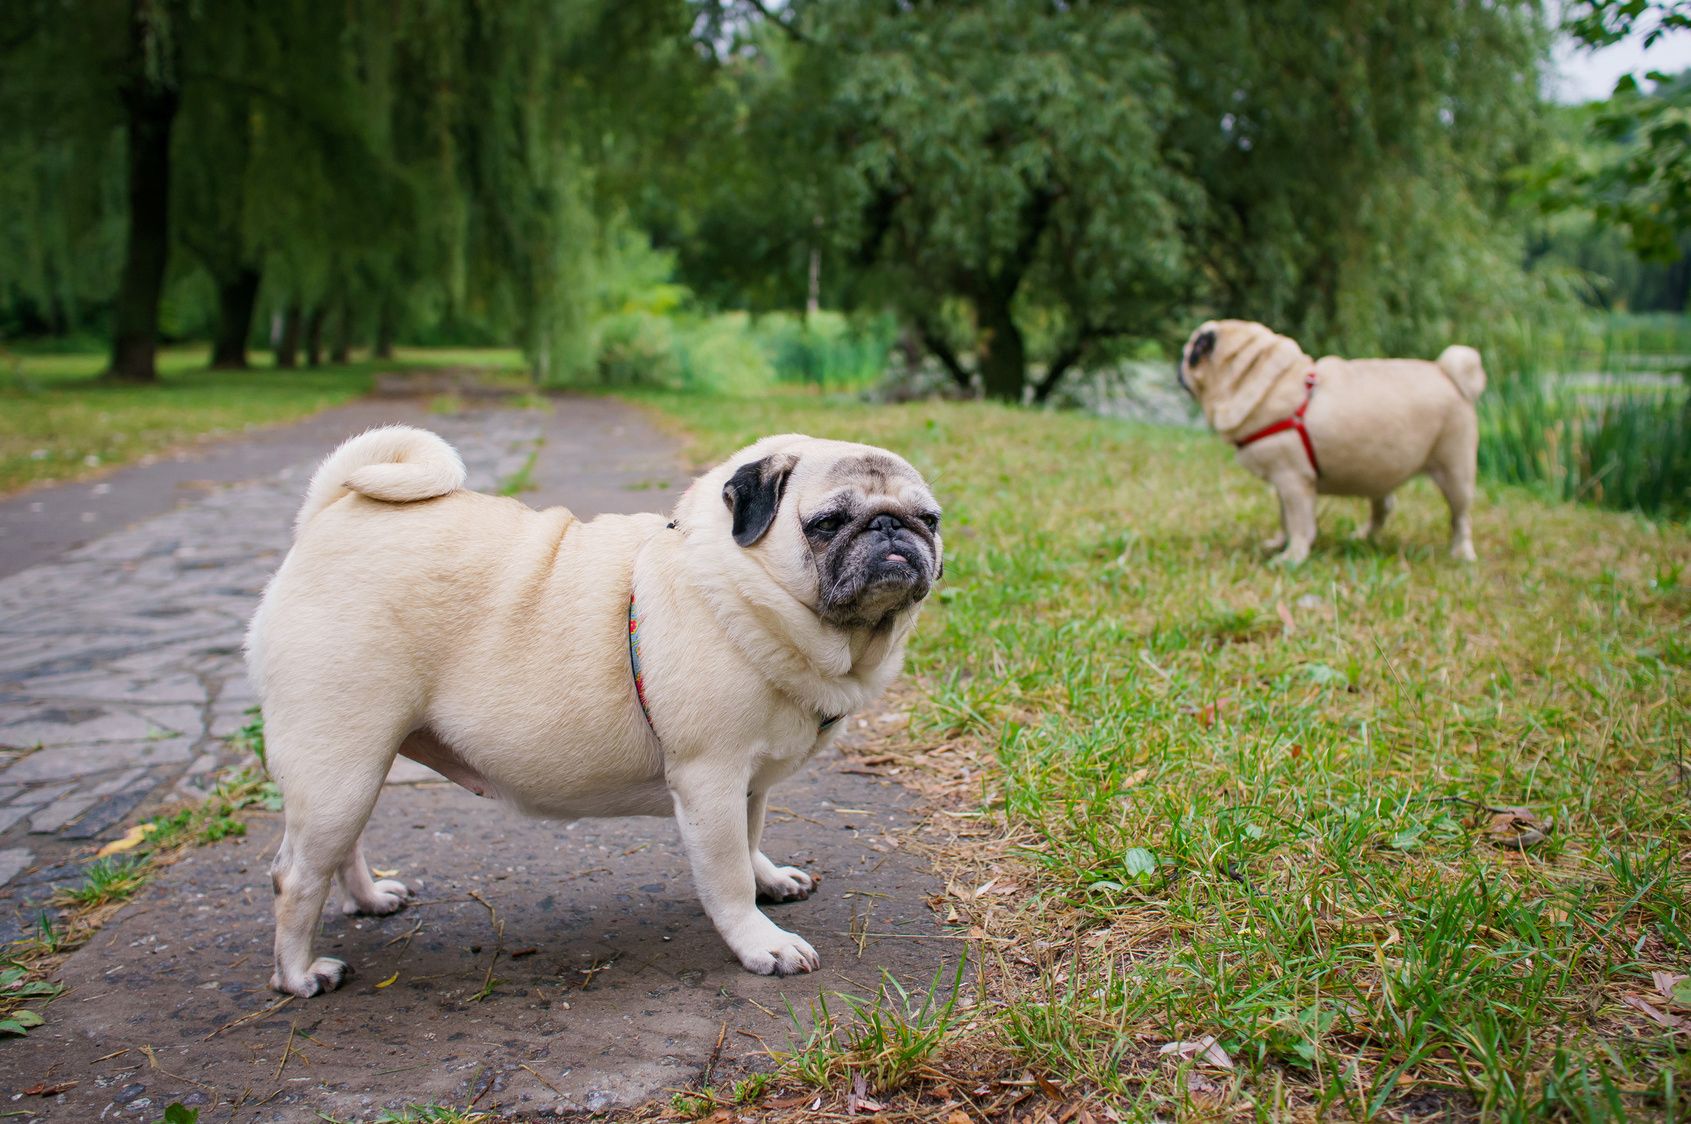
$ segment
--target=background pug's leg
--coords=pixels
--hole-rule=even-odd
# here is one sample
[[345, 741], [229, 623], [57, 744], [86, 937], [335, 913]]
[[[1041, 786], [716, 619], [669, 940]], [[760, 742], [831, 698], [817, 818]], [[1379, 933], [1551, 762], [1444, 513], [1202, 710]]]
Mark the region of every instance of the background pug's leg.
[[782, 902], [807, 899], [818, 880], [800, 868], [789, 866], [778, 866], [761, 851], [761, 840], [767, 807], [768, 791], [754, 791], [748, 796], [747, 819], [750, 855], [758, 894], [761, 899], [772, 902]]
[[1280, 495], [1286, 544], [1284, 549], [1273, 561], [1282, 564], [1297, 564], [1307, 559], [1316, 534], [1316, 493], [1313, 480], [1288, 473], [1277, 478], [1274, 483]]
[[1441, 464], [1429, 469], [1429, 475], [1444, 496], [1450, 509], [1451, 521], [1450, 553], [1453, 558], [1471, 562], [1477, 558], [1471, 539], [1471, 526], [1469, 512], [1474, 486], [1474, 461], [1470, 458], [1464, 468]]
[[1280, 508], [1280, 526], [1276, 533], [1263, 543], [1263, 550], [1270, 552], [1277, 552], [1283, 549], [1287, 543], [1286, 522], [1286, 507], [1283, 493], [1276, 487], [1276, 495]]
[[386, 915], [398, 911], [412, 894], [403, 882], [385, 879], [378, 881], [373, 878], [362, 848], [361, 835], [337, 873], [343, 892], [342, 911], [347, 914]]
[[755, 907], [757, 887], [748, 828], [748, 776], [713, 761], [678, 764], [670, 768], [668, 779], [683, 843], [688, 854], [701, 904], [720, 934], [747, 970], [764, 975], [786, 975], [815, 970], [820, 964], [815, 950], [803, 939], [776, 926]]
[[333, 731], [326, 727], [298, 731], [266, 708], [266, 730], [271, 768], [284, 797], [285, 835], [272, 866], [272, 886], [275, 893], [275, 970], [270, 982], [273, 989], [305, 998], [339, 987], [351, 973], [344, 961], [327, 957], [312, 959], [312, 945], [334, 873], [346, 870], [381, 789], [399, 741], [394, 732], [349, 724]]
[[1389, 494], [1370, 499], [1370, 518], [1367, 524], [1356, 532], [1356, 539], [1371, 540], [1379, 533], [1391, 512], [1395, 509], [1395, 496]]

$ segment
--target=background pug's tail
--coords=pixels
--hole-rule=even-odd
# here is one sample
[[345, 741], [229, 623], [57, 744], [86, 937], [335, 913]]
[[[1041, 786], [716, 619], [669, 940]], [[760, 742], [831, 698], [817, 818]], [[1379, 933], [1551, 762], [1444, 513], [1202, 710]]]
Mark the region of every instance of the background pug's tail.
[[1486, 377], [1479, 352], [1473, 348], [1461, 345], [1452, 345], [1443, 351], [1436, 362], [1468, 401], [1475, 402], [1486, 387]]
[[412, 502], [442, 496], [463, 486], [467, 473], [458, 452], [437, 434], [417, 428], [397, 425], [373, 429], [347, 440], [325, 459], [313, 475], [295, 524], [296, 535], [312, 517], [348, 494], [355, 493], [390, 503]]

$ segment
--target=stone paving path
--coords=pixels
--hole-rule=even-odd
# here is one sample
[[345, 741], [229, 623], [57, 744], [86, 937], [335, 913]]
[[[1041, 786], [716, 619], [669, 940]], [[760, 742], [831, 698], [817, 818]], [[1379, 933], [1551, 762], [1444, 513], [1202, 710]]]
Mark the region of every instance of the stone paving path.
[[[46, 1120], [154, 1120], [173, 1099], [202, 1108], [202, 1120], [368, 1119], [377, 1109], [430, 1101], [495, 1107], [523, 1119], [612, 1110], [767, 1064], [766, 1046], [783, 1047], [820, 991], [874, 993], [886, 971], [915, 994], [955, 962], [956, 938], [940, 932], [925, 902], [940, 892], [925, 862], [905, 844], [914, 814], [908, 793], [834, 755], [777, 791], [769, 831], [771, 851], [826, 878], [812, 900], [780, 907], [779, 922], [804, 934], [824, 957], [822, 973], [778, 981], [745, 974], [701, 914], [671, 821], [640, 819], [556, 823], [524, 819], [402, 761], [370, 825], [370, 860], [394, 868], [419, 893], [415, 905], [387, 919], [326, 917], [319, 951], [347, 959], [359, 975], [335, 994], [270, 1009], [268, 860], [281, 831], [279, 815], [253, 813], [249, 836], [193, 851], [163, 872], [63, 966], [66, 993], [45, 1010], [48, 1024], [0, 1048], [0, 1107]], [[202, 784], [235, 755], [224, 743], [252, 706], [239, 651], [247, 619], [290, 540], [291, 521], [312, 467], [341, 437], [381, 420], [417, 421], [439, 431], [464, 454], [472, 487], [491, 489], [528, 465], [537, 487], [522, 498], [538, 506], [564, 502], [579, 514], [668, 508], [687, 479], [674, 440], [632, 408], [604, 399], [566, 399], [548, 411], [485, 410], [442, 418], [409, 403], [361, 403], [302, 424], [295, 444], [273, 433], [269, 451], [226, 454], [265, 471], [161, 511], [156, 480], [113, 474], [108, 495], [135, 495], [140, 521], [0, 579], [0, 930], [9, 937], [27, 926], [54, 885], [73, 880], [99, 841]], [[856, 715], [842, 741], [860, 743], [898, 727], [900, 714]], [[45, 1100], [22, 1091], [71, 1079], [77, 1086]]]

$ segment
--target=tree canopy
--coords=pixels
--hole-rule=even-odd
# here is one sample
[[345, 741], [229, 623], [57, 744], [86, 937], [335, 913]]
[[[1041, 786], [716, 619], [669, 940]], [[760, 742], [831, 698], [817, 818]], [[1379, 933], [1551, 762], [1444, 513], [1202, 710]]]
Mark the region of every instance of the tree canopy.
[[[889, 311], [958, 383], [1004, 399], [1044, 398], [1067, 372], [1179, 334], [1193, 318], [1214, 313], [1264, 319], [1316, 349], [1431, 353], [1455, 337], [1486, 345], [1553, 288], [1542, 220], [1520, 200], [1581, 209], [1626, 232], [1633, 253], [1681, 261], [1691, 195], [1684, 83], [1635, 84], [1576, 127], [1578, 147], [1556, 148], [1569, 126], [1543, 105], [1541, 80], [1553, 31], [1536, 2], [1273, 0], [1223, 8], [1084, 0], [620, 0], [468, 2], [92, 0], [73, 15], [53, 0], [16, 0], [0, 16], [0, 310], [0, 331], [105, 331], [113, 340], [113, 374], [145, 379], [160, 336], [211, 335], [216, 364], [244, 366], [249, 344], [275, 326], [278, 363], [345, 353], [355, 339], [386, 347], [399, 335], [520, 343], [542, 379], [565, 382], [593, 368], [591, 318], [628, 248], [649, 239], [698, 301], [717, 307]], [[1566, 27], [1589, 43], [1682, 33], [1691, 21], [1684, 0], [1584, 0], [1568, 9]]]

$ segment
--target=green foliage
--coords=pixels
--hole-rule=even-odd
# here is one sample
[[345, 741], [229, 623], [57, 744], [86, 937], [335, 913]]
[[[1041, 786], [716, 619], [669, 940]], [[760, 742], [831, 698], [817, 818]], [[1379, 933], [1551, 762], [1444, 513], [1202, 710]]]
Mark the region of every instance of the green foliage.
[[1588, 212], [1596, 228], [1623, 233], [1628, 250], [1647, 263], [1668, 264], [1685, 257], [1684, 239], [1691, 228], [1691, 71], [1675, 77], [1652, 72], [1647, 92], [1631, 74], [1623, 76], [1610, 99], [1566, 111], [1574, 127], [1547, 154], [1519, 173], [1526, 197], [1548, 213], [1575, 211]]
[[39, 1013], [23, 1005], [27, 1002], [49, 1002], [65, 991], [62, 985], [38, 979], [32, 979], [29, 967], [10, 960], [0, 972], [0, 1036], [24, 1036], [32, 1029], [43, 1024], [44, 1020]]
[[132, 896], [146, 883], [151, 874], [143, 860], [134, 855], [115, 855], [107, 858], [97, 859], [84, 868], [82, 884], [59, 890], [54, 896], [53, 903], [84, 908], [94, 908], [126, 900]]
[[198, 1124], [199, 1116], [199, 1110], [190, 1108], [179, 1102], [173, 1102], [165, 1108], [162, 1116], [154, 1124]]

